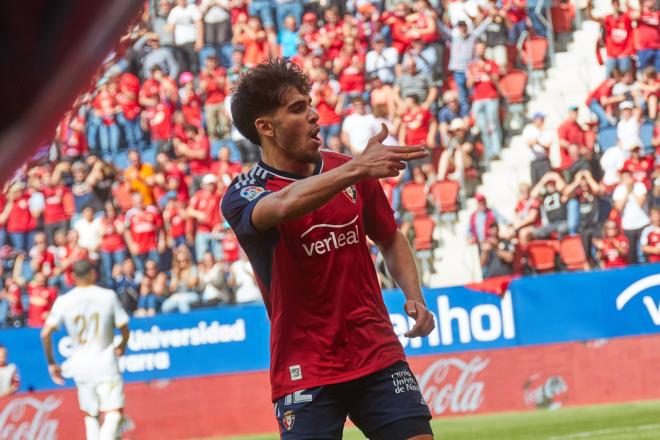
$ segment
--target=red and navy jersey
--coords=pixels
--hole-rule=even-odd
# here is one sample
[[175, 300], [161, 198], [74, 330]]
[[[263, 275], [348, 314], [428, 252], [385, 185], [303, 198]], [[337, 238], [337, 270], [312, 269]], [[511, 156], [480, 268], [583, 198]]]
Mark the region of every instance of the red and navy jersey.
[[[276, 170], [261, 162], [250, 171], [240, 175], [232, 182], [222, 201], [222, 212], [236, 234], [253, 267], [271, 322], [271, 380], [273, 400], [299, 390], [352, 380], [377, 371], [405, 358], [402, 347], [392, 327], [369, 251], [366, 235], [375, 241], [386, 241], [397, 231], [392, 210], [378, 181], [373, 179], [363, 180], [347, 188], [314, 212], [262, 232], [256, 231], [251, 221], [252, 210], [260, 199], [302, 178]], [[317, 165], [314, 174], [326, 172], [348, 161], [349, 157], [333, 152], [321, 151], [322, 161]]]

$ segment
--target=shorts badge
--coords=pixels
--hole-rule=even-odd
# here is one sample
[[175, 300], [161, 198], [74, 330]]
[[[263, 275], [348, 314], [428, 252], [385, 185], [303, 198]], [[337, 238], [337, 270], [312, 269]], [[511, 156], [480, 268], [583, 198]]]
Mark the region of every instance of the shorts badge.
[[351, 185], [343, 190], [343, 194], [344, 194], [354, 203], [356, 203], [357, 195], [357, 193], [355, 185]]
[[290, 431], [293, 427], [295, 420], [295, 415], [293, 411], [289, 410], [284, 413], [282, 421], [283, 425], [287, 431]]
[[249, 201], [251, 201], [257, 198], [261, 193], [265, 192], [265, 189], [263, 187], [255, 186], [248, 186], [246, 187], [241, 189], [240, 194], [240, 196], [248, 200]]

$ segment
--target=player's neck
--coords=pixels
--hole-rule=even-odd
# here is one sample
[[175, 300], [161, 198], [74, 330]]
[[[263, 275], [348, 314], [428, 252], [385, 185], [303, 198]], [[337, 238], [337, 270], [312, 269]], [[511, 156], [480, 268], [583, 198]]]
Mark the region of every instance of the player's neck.
[[262, 155], [261, 160], [263, 163], [276, 170], [303, 177], [307, 177], [313, 175], [315, 170], [316, 170], [317, 164], [309, 162], [303, 162], [297, 161], [286, 155], [286, 153], [280, 148], [274, 146], [270, 147], [264, 146], [262, 149]]

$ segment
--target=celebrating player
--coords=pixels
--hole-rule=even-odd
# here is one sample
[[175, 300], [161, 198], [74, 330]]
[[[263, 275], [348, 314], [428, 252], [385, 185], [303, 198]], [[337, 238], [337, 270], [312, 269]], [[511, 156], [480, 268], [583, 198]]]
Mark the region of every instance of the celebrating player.
[[[73, 274], [76, 287], [68, 293], [57, 298], [43, 328], [41, 336], [48, 364], [49, 375], [56, 384], [63, 385], [64, 381], [60, 367], [54, 360], [51, 335], [63, 322], [73, 342], [72, 353], [66, 365], [76, 383], [80, 408], [85, 414], [85, 426], [87, 440], [114, 440], [117, 435], [124, 405], [123, 383], [118, 368], [117, 357], [123, 354], [129, 338], [128, 317], [113, 291], [96, 286], [96, 272], [92, 264], [85, 259], [73, 264]], [[121, 341], [117, 347], [113, 344], [115, 327], [121, 331]], [[99, 413], [104, 415], [103, 425], [99, 424]]]
[[311, 108], [308, 77], [286, 59], [276, 59], [256, 66], [243, 76], [232, 97], [231, 110], [235, 126], [250, 141], [261, 146], [262, 160], [248, 172], [237, 177], [228, 188], [222, 203], [222, 212], [235, 232], [253, 267], [271, 320], [271, 374], [272, 396], [283, 439], [340, 439], [347, 414], [370, 439], [431, 440], [430, 413], [389, 319], [367, 244], [367, 235], [377, 244], [393, 277], [404, 292], [406, 313], [416, 321], [406, 337], [426, 336], [434, 329], [434, 321], [424, 302], [413, 257], [407, 239], [397, 230], [392, 211], [377, 179], [395, 176], [406, 166], [404, 162], [426, 156], [424, 146], [388, 147], [381, 145], [388, 133], [384, 124], [381, 132], [370, 140], [363, 154], [354, 158], [320, 149], [318, 113]]

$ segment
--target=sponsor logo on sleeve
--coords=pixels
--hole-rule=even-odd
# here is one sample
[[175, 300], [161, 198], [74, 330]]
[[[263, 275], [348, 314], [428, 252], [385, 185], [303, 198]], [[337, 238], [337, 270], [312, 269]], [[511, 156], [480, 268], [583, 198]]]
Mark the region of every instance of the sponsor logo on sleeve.
[[255, 186], [249, 186], [242, 188], [240, 191], [240, 196], [244, 198], [249, 201], [252, 201], [256, 199], [259, 195], [265, 192], [265, 190], [263, 187]]

